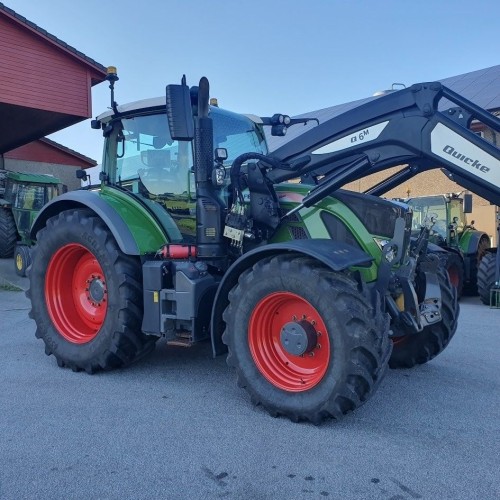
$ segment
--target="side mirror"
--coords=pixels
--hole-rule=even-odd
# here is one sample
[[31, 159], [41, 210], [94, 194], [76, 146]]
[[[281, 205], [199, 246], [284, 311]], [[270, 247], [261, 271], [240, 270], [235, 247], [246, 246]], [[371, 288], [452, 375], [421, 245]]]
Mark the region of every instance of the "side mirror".
[[85, 170], [81, 169], [77, 169], [75, 173], [76, 173], [76, 178], [83, 180], [83, 181], [87, 181], [88, 177], [88, 175]]
[[167, 85], [166, 90], [166, 110], [170, 135], [173, 141], [192, 140], [194, 137], [194, 125], [192, 113], [190, 90], [186, 83], [184, 75], [181, 85]]
[[464, 194], [463, 201], [463, 207], [464, 213], [472, 213], [472, 194], [468, 193], [466, 194]]

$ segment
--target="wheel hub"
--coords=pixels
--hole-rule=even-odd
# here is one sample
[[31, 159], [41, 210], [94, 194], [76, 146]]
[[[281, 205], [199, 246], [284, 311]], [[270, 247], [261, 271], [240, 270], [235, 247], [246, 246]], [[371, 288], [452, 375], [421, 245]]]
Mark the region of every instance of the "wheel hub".
[[93, 277], [89, 287], [89, 294], [92, 301], [97, 303], [102, 302], [106, 291], [105, 285], [103, 281], [99, 278]]
[[317, 332], [312, 324], [304, 319], [300, 321], [294, 321], [286, 323], [281, 330], [280, 337], [281, 345], [286, 352], [292, 355], [299, 356], [312, 351], [316, 347], [317, 341]]

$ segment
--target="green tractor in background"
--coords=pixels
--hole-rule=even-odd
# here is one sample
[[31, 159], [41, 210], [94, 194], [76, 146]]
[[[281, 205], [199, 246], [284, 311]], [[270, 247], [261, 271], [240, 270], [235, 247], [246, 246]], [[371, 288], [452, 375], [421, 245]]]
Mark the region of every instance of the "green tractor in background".
[[15, 272], [20, 276], [26, 276], [26, 271], [31, 262], [30, 247], [32, 240], [30, 236], [30, 231], [36, 217], [43, 206], [63, 191], [60, 180], [50, 175], [13, 172], [3, 170], [0, 174], [0, 258], [7, 258], [14, 257]]
[[472, 195], [467, 193], [462, 196], [458, 194], [435, 195], [415, 197], [404, 201], [413, 208], [413, 233], [418, 234], [420, 230], [428, 221], [432, 221], [429, 238], [430, 242], [435, 244], [448, 251], [444, 256], [446, 267], [452, 283], [456, 288], [459, 298], [463, 292], [472, 295], [478, 295], [478, 270], [480, 262], [491, 245], [490, 238], [487, 233], [475, 229], [473, 220], [469, 225], [465, 215], [472, 212]]

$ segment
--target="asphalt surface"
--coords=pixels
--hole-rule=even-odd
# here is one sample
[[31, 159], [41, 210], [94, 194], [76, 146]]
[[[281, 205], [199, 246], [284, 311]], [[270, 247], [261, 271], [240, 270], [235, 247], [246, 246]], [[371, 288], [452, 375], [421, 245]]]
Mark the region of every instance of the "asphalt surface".
[[[22, 292], [6, 291], [6, 280], [15, 281], [12, 261], [0, 261], [0, 397], [0, 499], [288, 499], [361, 499], [412, 500], [416, 499], [487, 500], [500, 498], [500, 360], [500, 310], [490, 309], [474, 298], [464, 299], [457, 333], [447, 349], [431, 363], [409, 370], [391, 371], [369, 402], [339, 422], [329, 421], [318, 427], [270, 417], [262, 409], [251, 404], [245, 392], [236, 386], [234, 374], [227, 368], [224, 357], [212, 359], [209, 343], [189, 349], [168, 347], [161, 341], [153, 354], [126, 369], [91, 376], [58, 368], [53, 357], [45, 356], [42, 342], [34, 338], [35, 323], [27, 317], [30, 305]], [[26, 289], [27, 279], [18, 279], [16, 284]]]

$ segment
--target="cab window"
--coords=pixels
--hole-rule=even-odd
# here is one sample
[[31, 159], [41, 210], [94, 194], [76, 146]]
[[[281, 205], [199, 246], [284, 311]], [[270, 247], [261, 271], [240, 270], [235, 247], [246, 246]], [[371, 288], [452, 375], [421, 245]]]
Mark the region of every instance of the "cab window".
[[187, 193], [189, 180], [188, 174], [192, 161], [191, 143], [174, 141], [170, 137], [165, 115], [160, 114], [123, 118], [117, 135], [116, 158], [116, 177], [115, 182], [143, 194], [150, 194], [156, 196], [171, 194], [178, 195]]

